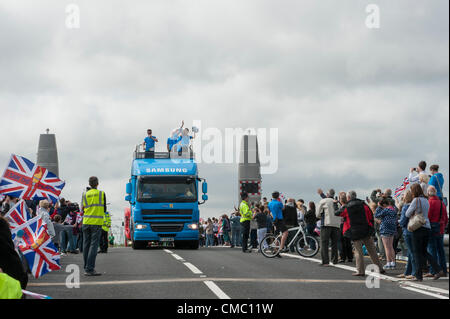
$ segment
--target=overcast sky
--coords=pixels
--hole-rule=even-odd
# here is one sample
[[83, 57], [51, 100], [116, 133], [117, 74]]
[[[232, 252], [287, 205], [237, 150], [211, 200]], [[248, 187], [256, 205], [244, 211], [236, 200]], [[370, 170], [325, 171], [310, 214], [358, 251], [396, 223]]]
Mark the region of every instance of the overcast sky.
[[[421, 160], [440, 165], [447, 182], [444, 188], [447, 194], [449, 163], [449, 1], [286, 1], [272, 0], [110, 1], [33, 1], [1, 0], [0, 5], [0, 112], [2, 135], [0, 142], [0, 171], [5, 167], [12, 152], [35, 161], [39, 136], [47, 127], [56, 134], [59, 154], [60, 174], [67, 183], [62, 195], [78, 202], [89, 177], [96, 174], [112, 205], [110, 210], [117, 221], [123, 214], [125, 185], [128, 179], [134, 146], [142, 141], [149, 127], [160, 140], [157, 149], [163, 150], [169, 133], [183, 118], [189, 127], [194, 120], [201, 120], [203, 129], [213, 127], [224, 132], [225, 128], [278, 128], [278, 170], [276, 174], [263, 176], [263, 192], [267, 196], [276, 189], [292, 197], [318, 201], [317, 188], [343, 190], [355, 189], [362, 199], [374, 188], [398, 187], [411, 168]], [[201, 207], [201, 217], [208, 217], [230, 212], [237, 199], [237, 163], [231, 164], [200, 164], [200, 175], [209, 181], [209, 201]], [[80, 29], [69, 29], [66, 25], [66, 5], [76, 3], [80, 10]], [[380, 10], [380, 29], [369, 29], [366, 25], [366, 5], [376, 3]]]

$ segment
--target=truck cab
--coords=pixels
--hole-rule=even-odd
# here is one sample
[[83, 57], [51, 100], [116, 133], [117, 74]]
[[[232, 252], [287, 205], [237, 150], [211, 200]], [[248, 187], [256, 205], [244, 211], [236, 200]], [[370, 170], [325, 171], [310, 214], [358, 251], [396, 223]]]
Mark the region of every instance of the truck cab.
[[[126, 200], [130, 203], [128, 223], [126, 226], [133, 249], [145, 248], [149, 245], [154, 246], [166, 246], [185, 247], [197, 249], [199, 245], [199, 205], [203, 204], [208, 199], [206, 180], [199, 177], [197, 165], [193, 152], [184, 152], [181, 156], [176, 152], [140, 152], [136, 149], [131, 169], [131, 177], [129, 182], [126, 186]], [[198, 200], [202, 191], [201, 201]]]

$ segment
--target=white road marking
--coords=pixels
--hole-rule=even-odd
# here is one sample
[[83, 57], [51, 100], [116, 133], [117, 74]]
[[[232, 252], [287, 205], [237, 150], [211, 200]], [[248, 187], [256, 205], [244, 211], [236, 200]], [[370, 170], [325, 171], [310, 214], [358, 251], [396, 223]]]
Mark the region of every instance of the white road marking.
[[[80, 282], [81, 287], [82, 286], [111, 285], [124, 285], [147, 284], [175, 283], [192, 282], [203, 282], [207, 281], [218, 282], [253, 282], [260, 283], [264, 282], [269, 283], [309, 283], [307, 284], [318, 283], [343, 284], [348, 284], [365, 285], [364, 281], [359, 279], [355, 280], [347, 279], [349, 280], [309, 279], [299, 279], [277, 278], [208, 278], [208, 281], [203, 278], [173, 278], [171, 279], [128, 280], [108, 281], [92, 281]], [[67, 286], [65, 282], [55, 282], [49, 283], [38, 282], [34, 283], [29, 283], [28, 286], [33, 287]]]
[[192, 264], [188, 262], [184, 262], [184, 265], [188, 268], [195, 274], [202, 274], [204, 273], [197, 268], [197, 267]]
[[449, 299], [449, 297], [444, 296], [436, 294], [421, 290], [411, 287], [401, 287], [401, 288], [412, 291], [426, 295], [427, 295], [440, 299]]
[[181, 261], [184, 260], [183, 258], [178, 255], [173, 253], [172, 256], [176, 259]]
[[[407, 286], [411, 287], [416, 289], [408, 289], [413, 291], [427, 295], [434, 296], [438, 298], [443, 298], [443, 296], [431, 293], [426, 291], [431, 291], [448, 295], [450, 291], [443, 289], [429, 286], [410, 282], [397, 278], [389, 276], [382, 274], [370, 272], [366, 272], [366, 275], [369, 275], [378, 278], [394, 282], [400, 283]], [[288, 254], [281, 254], [286, 256], [303, 260], [308, 260], [313, 262], [320, 263], [321, 261], [317, 259], [313, 258], [308, 258], [300, 256]], [[333, 267], [339, 268], [345, 270], [356, 272], [357, 268], [345, 265], [339, 265], [329, 264]], [[449, 298], [444, 296], [444, 300]], [[408, 288], [400, 286], [402, 288]]]
[[222, 291], [214, 282], [210, 281], [204, 281], [204, 282], [213, 293], [220, 299], [232, 299]]
[[164, 251], [170, 254], [173, 254], [173, 252], [167, 249], [164, 249]]

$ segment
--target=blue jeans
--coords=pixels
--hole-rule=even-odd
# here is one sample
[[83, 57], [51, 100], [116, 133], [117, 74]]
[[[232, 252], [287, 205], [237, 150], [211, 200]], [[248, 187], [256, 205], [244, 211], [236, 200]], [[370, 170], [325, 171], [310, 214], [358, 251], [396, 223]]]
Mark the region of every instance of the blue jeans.
[[437, 272], [441, 271], [440, 267], [436, 260], [432, 255], [428, 253], [427, 249], [430, 238], [431, 230], [424, 227], [422, 227], [412, 233], [413, 252], [416, 265], [416, 279], [423, 279], [423, 268], [426, 267], [427, 260]]
[[[260, 249], [263, 248], [267, 248], [265, 247], [261, 247], [261, 243], [264, 238], [265, 237], [267, 232], [267, 228], [259, 228], [257, 231], [257, 238]], [[265, 241], [264, 246], [267, 246], [267, 244]]]
[[76, 239], [74, 235], [73, 234], [73, 226], [69, 225], [64, 225], [64, 228], [60, 235], [61, 249], [63, 252], [70, 251], [70, 252], [75, 251], [76, 247]]
[[84, 270], [89, 273], [95, 271], [95, 264], [99, 243], [100, 238], [102, 229], [102, 226], [98, 225], [82, 225], [83, 239], [83, 250], [84, 266]]
[[407, 248], [407, 255], [408, 259], [406, 268], [404, 273], [405, 277], [409, 275], [416, 276], [416, 266], [413, 251], [412, 234], [409, 232], [404, 232], [403, 235]]
[[[436, 259], [439, 265], [444, 273], [447, 274], [447, 269], [445, 252], [444, 247], [443, 235], [437, 235], [439, 236], [431, 235], [430, 235], [427, 249], [430, 255], [435, 259]], [[437, 272], [431, 265], [429, 269], [429, 270], [432, 275], [436, 274]]]
[[214, 234], [206, 234], [206, 245], [205, 245], [206, 247], [213, 246], [214, 246]]
[[232, 245], [235, 246], [241, 246], [241, 240], [242, 242], [241, 233], [241, 227], [240, 225], [238, 226], [232, 227]]

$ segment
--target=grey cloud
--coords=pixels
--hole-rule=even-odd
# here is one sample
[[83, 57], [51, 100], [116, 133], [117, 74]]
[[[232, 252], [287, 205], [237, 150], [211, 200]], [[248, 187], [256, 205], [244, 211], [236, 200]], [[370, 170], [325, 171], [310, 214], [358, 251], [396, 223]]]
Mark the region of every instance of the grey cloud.
[[[183, 118], [189, 126], [192, 120], [201, 119], [203, 128], [218, 127], [223, 133], [225, 128], [274, 127], [279, 129], [279, 169], [277, 174], [263, 176], [263, 188], [267, 197], [275, 188], [291, 196], [317, 200], [316, 188], [357, 189], [361, 196], [376, 187], [395, 187], [420, 159], [438, 163], [447, 177], [449, 164], [448, 79], [448, 3], [440, 1], [412, 4], [407, 1], [377, 1], [381, 9], [381, 29], [369, 30], [364, 26], [366, 1], [301, 1], [223, 1], [190, 3], [182, 1], [136, 1], [132, 6], [120, 1], [78, 1], [81, 11], [81, 29], [72, 31], [64, 27], [65, 5], [43, 0], [38, 7], [5, 0], [0, 9], [0, 29], [9, 31], [0, 33], [0, 113], [4, 135], [1, 141], [0, 165], [6, 164], [10, 152], [35, 159], [38, 136], [48, 127], [57, 134], [62, 176], [68, 183], [63, 196], [78, 200], [90, 175], [98, 175], [113, 207], [114, 214], [122, 215], [124, 186], [128, 179], [134, 145], [142, 141], [146, 129], [151, 127], [160, 140], [159, 147], [164, 149], [166, 136]], [[210, 202], [200, 208], [205, 217], [228, 212], [237, 201], [237, 174], [235, 165], [214, 165], [200, 164], [200, 174], [208, 179], [210, 187]]]

